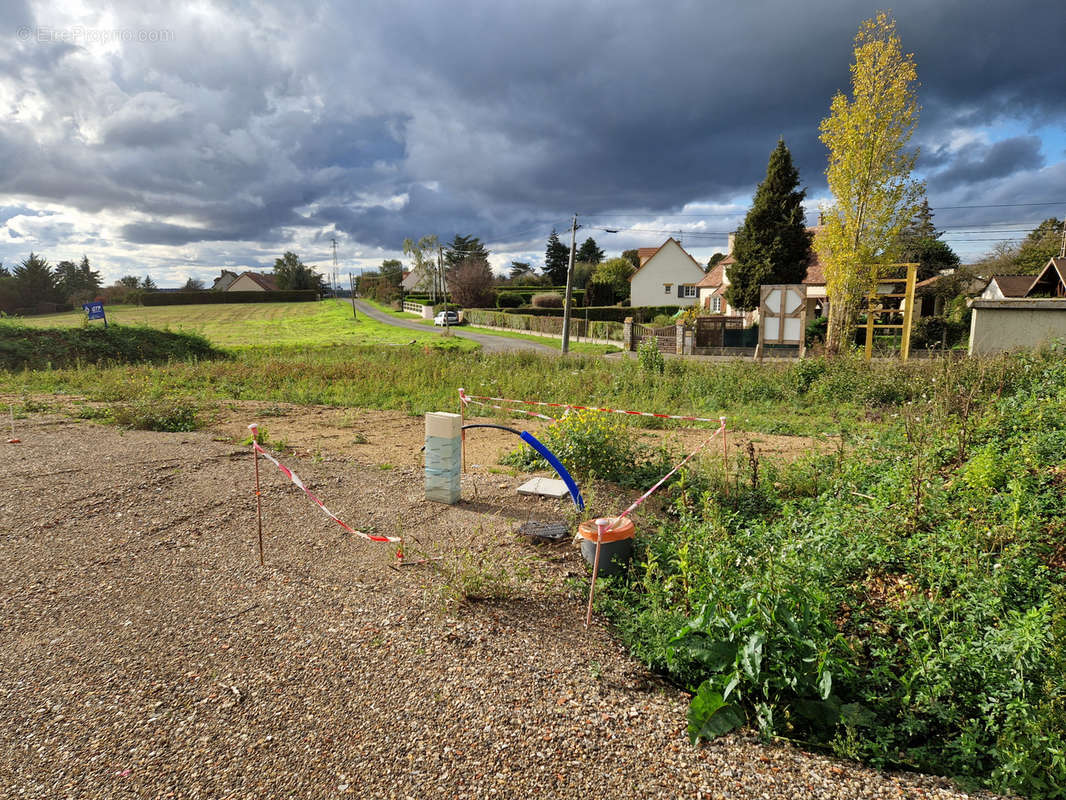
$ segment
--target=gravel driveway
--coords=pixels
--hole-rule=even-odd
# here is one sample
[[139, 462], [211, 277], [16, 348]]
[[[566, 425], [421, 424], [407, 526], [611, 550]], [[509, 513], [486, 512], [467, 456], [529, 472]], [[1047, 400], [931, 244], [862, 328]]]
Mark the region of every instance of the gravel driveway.
[[[392, 548], [347, 536], [263, 462], [266, 568], [258, 566], [249, 450], [199, 434], [131, 432], [39, 415], [18, 427], [22, 445], [1, 445], [7, 461], [0, 490], [0, 796], [23, 798], [434, 798], [831, 797], [836, 798], [963, 797], [945, 781], [917, 775], [886, 774], [737, 734], [695, 750], [684, 736], [685, 697], [632, 662], [598, 622], [587, 636], [582, 627], [583, 606], [565, 579], [585, 569], [569, 546], [534, 547], [511, 534], [515, 520], [560, 515], [561, 507], [515, 494], [516, 479], [498, 475], [464, 477], [464, 503], [451, 508], [424, 502], [417, 468], [384, 469], [337, 458], [285, 458], [331, 508], [355, 526], [411, 536], [409, 548], [445, 557], [428, 565], [395, 567]], [[477, 591], [497, 599], [451, 606], [445, 600], [459, 583], [446, 565], [459, 562], [523, 577], [491, 579]]]
[[[450, 330], [454, 335], [480, 343], [484, 352], [504, 352], [527, 351], [556, 354], [560, 354], [560, 348], [543, 344], [493, 335], [471, 332], [460, 326], [452, 326]], [[428, 326], [385, 313], [356, 298], [353, 302], [357, 311], [379, 321], [400, 327], [426, 332]]]

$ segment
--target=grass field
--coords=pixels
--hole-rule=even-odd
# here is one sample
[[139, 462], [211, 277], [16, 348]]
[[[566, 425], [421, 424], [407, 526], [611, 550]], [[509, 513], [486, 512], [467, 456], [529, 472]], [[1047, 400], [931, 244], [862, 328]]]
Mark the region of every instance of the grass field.
[[[108, 321], [124, 325], [143, 325], [159, 329], [200, 333], [216, 345], [229, 348], [268, 346], [404, 345], [411, 343], [458, 350], [476, 350], [476, 344], [455, 337], [445, 338], [441, 332], [428, 330], [424, 333], [392, 327], [363, 316], [354, 321], [349, 306], [339, 301], [325, 301], [317, 303], [277, 303], [215, 304], [147, 307], [137, 306], [114, 306], [107, 309]], [[40, 328], [77, 327], [84, 323], [84, 315], [81, 311], [27, 318], [21, 321], [27, 326]]]

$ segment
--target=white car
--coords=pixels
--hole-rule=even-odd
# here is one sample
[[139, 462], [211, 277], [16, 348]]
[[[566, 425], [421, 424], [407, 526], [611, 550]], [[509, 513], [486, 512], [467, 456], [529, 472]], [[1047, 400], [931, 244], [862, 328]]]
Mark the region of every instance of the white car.
[[434, 326], [459, 325], [459, 317], [457, 311], [441, 311], [434, 317]]

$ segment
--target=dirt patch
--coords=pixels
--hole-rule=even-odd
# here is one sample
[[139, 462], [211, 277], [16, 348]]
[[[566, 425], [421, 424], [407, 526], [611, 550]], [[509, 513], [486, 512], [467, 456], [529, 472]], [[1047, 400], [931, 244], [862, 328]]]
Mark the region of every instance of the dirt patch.
[[[340, 456], [354, 459], [366, 464], [400, 466], [420, 466], [425, 434], [424, 419], [397, 412], [281, 404], [247, 403], [225, 411], [213, 427], [236, 442], [248, 436], [247, 424], [254, 421], [267, 430], [270, 439], [280, 442], [302, 454]], [[728, 431], [726, 445], [730, 454], [754, 441], [760, 457], [793, 460], [814, 451], [824, 451], [834, 446], [828, 439]], [[493, 429], [475, 429], [467, 432], [467, 467], [487, 469], [497, 467], [501, 457], [522, 444], [513, 434]], [[665, 444], [679, 454], [690, 452], [706, 440], [712, 431], [696, 428], [661, 430], [648, 430], [634, 427], [631, 434], [650, 448]], [[539, 436], [549, 423], [535, 418], [514, 419], [468, 416], [465, 422], [503, 424]], [[715, 443], [708, 452], [717, 458], [725, 453], [721, 445]]]
[[[19, 422], [20, 445], [6, 445], [0, 488], [0, 643], [0, 784], [19, 797], [664, 797], [960, 797], [943, 781], [916, 775], [889, 775], [734, 733], [698, 750], [689, 746], [684, 731], [686, 698], [630, 659], [599, 623], [583, 631], [583, 596], [565, 580], [586, 572], [572, 545], [534, 546], [512, 533], [518, 521], [565, 516], [566, 505], [516, 495], [514, 478], [473, 474], [463, 477], [463, 503], [446, 507], [423, 500], [421, 470], [405, 462], [390, 469], [343, 455], [343, 440], [312, 457], [289, 454], [285, 459], [332, 509], [361, 529], [403, 534], [433, 561], [398, 567], [392, 547], [346, 535], [273, 468], [263, 470], [266, 567], [259, 566], [249, 450], [207, 433], [178, 434], [126, 431], [55, 416], [35, 415]], [[322, 426], [297, 427], [302, 410], [285, 435], [317, 449]], [[407, 430], [407, 450], [418, 444], [418, 421], [395, 417], [392, 438]], [[247, 417], [235, 415], [223, 430], [239, 435]], [[368, 434], [386, 440], [385, 414]], [[467, 588], [482, 601], [451, 604]]]

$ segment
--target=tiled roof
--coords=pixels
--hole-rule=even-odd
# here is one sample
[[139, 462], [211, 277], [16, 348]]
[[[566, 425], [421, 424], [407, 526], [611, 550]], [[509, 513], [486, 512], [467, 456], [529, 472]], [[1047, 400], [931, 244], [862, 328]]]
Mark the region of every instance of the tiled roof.
[[640, 258], [641, 266], [629, 276], [630, 283], [637, 273], [642, 270], [650, 259], [666, 246], [671, 240], [683, 252], [702, 273], [704, 267], [698, 263], [673, 237], [669, 237], [662, 245], [656, 248], [643, 248], [638, 250], [638, 256], [645, 251], [651, 250], [651, 254], [648, 259]]
[[1023, 297], [1030, 288], [1034, 282], [1035, 276], [1031, 275], [993, 275], [991, 279], [997, 283], [1002, 294], [1006, 297]]
[[245, 271], [241, 277], [247, 277], [267, 291], [277, 291], [279, 288], [273, 275], [268, 275], [250, 271]]
[[696, 284], [697, 287], [706, 288], [720, 287], [723, 282], [724, 262], [728, 259], [724, 259], [714, 266], [710, 270], [700, 282]]

